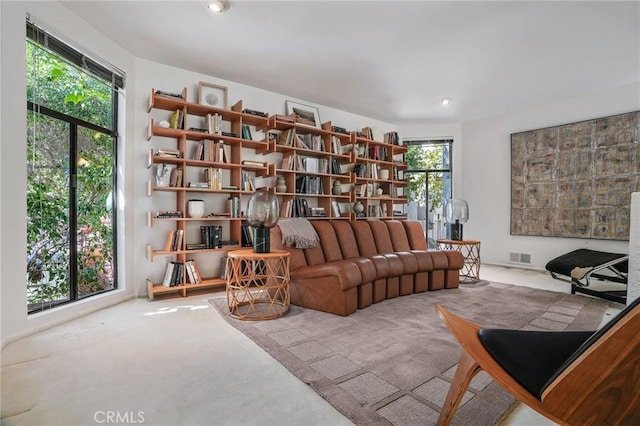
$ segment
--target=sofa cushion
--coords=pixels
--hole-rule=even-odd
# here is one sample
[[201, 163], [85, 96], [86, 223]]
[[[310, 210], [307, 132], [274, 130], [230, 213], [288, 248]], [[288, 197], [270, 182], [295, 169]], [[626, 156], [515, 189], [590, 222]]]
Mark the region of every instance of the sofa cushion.
[[378, 251], [376, 247], [376, 243], [371, 229], [368, 223], [364, 221], [356, 221], [351, 223], [351, 225], [355, 235], [359, 252], [361, 256], [370, 257], [378, 254]]
[[415, 221], [402, 221], [403, 226], [404, 226], [409, 243], [411, 249], [416, 250], [427, 250], [428, 248], [424, 230], [422, 226], [419, 222]]
[[360, 253], [358, 249], [358, 244], [352, 227], [349, 222], [340, 220], [335, 220], [331, 222], [338, 240], [342, 254], [345, 259], [357, 257], [360, 257]]
[[333, 227], [329, 221], [312, 221], [312, 224], [318, 235], [324, 256], [324, 261], [331, 262], [338, 260], [342, 260], [344, 258], [342, 254], [341, 248], [337, 238]]

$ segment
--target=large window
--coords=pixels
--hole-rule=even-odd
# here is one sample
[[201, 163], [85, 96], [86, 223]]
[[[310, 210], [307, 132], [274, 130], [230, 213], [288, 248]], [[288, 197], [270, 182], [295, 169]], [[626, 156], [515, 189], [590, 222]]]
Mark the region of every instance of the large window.
[[437, 239], [447, 237], [444, 225], [443, 212], [444, 203], [452, 197], [452, 140], [403, 140], [404, 144], [409, 146], [405, 157], [408, 167], [406, 172], [408, 199], [407, 215], [409, 219], [421, 221], [431, 248], [435, 248]]
[[27, 111], [27, 295], [28, 311], [32, 313], [117, 288], [116, 249], [116, 211], [115, 206], [118, 99], [125, 83], [122, 75], [100, 64], [28, 20], [26, 45]]

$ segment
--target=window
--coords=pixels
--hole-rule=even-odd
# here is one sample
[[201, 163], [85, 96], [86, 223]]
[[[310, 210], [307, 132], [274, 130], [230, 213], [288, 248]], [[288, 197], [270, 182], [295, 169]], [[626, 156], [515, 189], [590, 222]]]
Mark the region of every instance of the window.
[[404, 144], [409, 146], [405, 157], [408, 167], [406, 172], [407, 186], [407, 198], [408, 202], [407, 213], [408, 219], [421, 221], [431, 249], [435, 248], [437, 239], [446, 238], [443, 216], [443, 208], [446, 201], [452, 197], [452, 148], [453, 140], [404, 140]]
[[74, 301], [117, 288], [115, 189], [116, 190], [117, 108], [124, 84], [123, 75], [102, 65], [27, 19], [26, 61], [27, 95], [27, 289], [28, 313], [38, 312], [57, 305]]

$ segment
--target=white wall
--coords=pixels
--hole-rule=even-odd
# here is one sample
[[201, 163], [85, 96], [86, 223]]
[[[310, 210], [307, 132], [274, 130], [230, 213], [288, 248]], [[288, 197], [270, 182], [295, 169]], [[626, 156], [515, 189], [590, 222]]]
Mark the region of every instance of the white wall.
[[532, 267], [542, 270], [548, 261], [557, 256], [578, 248], [584, 248], [628, 254], [628, 242], [565, 238], [510, 236], [510, 134], [518, 132], [640, 110], [640, 82], [631, 83], [602, 93], [593, 93], [578, 97], [560, 100], [547, 104], [509, 113], [503, 116], [462, 124], [463, 149], [461, 163], [457, 166], [463, 169], [462, 193], [456, 193], [470, 203], [470, 220], [465, 226], [464, 234], [466, 238], [482, 240], [481, 253], [483, 263], [507, 264], [508, 252], [532, 253]]
[[[28, 11], [32, 18], [53, 32], [108, 61], [125, 71], [130, 79], [134, 80], [133, 59], [129, 54], [70, 13], [56, 2], [14, 2], [0, 1], [2, 81], [0, 141], [0, 203], [2, 210], [0, 217], [0, 253], [1, 331], [2, 345], [13, 339], [133, 297], [133, 292], [128, 283], [133, 282], [133, 267], [129, 260], [134, 247], [134, 240], [123, 238], [127, 231], [131, 232], [133, 215], [119, 210], [119, 231], [118, 238], [120, 266], [119, 279], [121, 290], [51, 310], [45, 313], [27, 316], [26, 289], [26, 161], [25, 143], [26, 135], [25, 36], [25, 16]], [[120, 142], [120, 160], [119, 179], [128, 173], [132, 175], [135, 167], [140, 166], [132, 161], [133, 121], [133, 100], [135, 91], [131, 84], [127, 89], [127, 107], [131, 112], [127, 118], [129, 125], [122, 132], [123, 138]], [[131, 198], [133, 180], [123, 181], [123, 192], [119, 193], [119, 198]]]

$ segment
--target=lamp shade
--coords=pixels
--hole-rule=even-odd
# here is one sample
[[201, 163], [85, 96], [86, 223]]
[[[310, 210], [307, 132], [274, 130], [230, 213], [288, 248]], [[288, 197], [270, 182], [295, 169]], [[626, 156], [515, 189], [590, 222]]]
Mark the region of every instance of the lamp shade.
[[279, 216], [279, 203], [277, 198], [273, 193], [266, 191], [258, 190], [249, 198], [247, 206], [247, 217], [246, 221], [248, 225], [260, 228], [270, 228], [276, 226]]
[[463, 224], [467, 222], [469, 218], [469, 209], [468, 204], [465, 200], [461, 199], [451, 199], [447, 201], [444, 210], [444, 218], [447, 223], [454, 223], [458, 222]]
[[469, 218], [469, 211], [468, 204], [465, 200], [459, 199], [449, 199], [445, 205], [444, 210], [444, 218], [448, 225], [451, 240], [463, 240], [463, 224], [467, 222]]
[[246, 223], [254, 228], [254, 232], [253, 245], [255, 253], [270, 253], [270, 233], [269, 228], [273, 227], [277, 224], [279, 216], [279, 203], [277, 198], [273, 193], [263, 190], [258, 190], [249, 198], [247, 206], [247, 216]]

